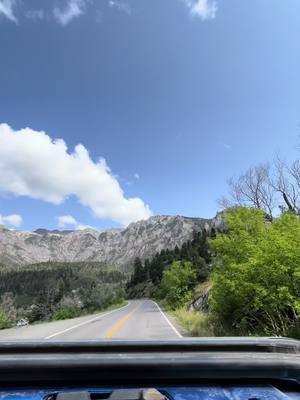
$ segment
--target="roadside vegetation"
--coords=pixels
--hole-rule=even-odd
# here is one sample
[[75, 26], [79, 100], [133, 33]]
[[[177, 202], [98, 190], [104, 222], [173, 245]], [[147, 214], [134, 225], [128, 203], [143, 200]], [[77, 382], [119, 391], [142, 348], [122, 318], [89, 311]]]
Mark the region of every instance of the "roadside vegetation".
[[276, 335], [280, 336], [299, 335], [300, 295], [300, 225], [299, 216], [291, 212], [285, 212], [271, 223], [267, 221], [264, 212], [258, 209], [236, 208], [228, 211], [224, 216], [227, 224], [227, 232], [218, 234], [216, 238], [211, 243], [215, 255], [213, 261], [212, 288], [209, 301], [210, 313], [217, 323], [217, 330], [219, 334], [228, 333], [246, 335]]
[[[221, 201], [226, 210], [222, 214], [224, 225], [220, 231], [195, 232], [192, 240], [173, 250], [166, 249], [151, 260], [146, 260], [143, 265], [140, 260], [136, 260], [132, 277], [127, 286], [127, 292], [129, 296], [137, 297], [144, 294], [135, 289], [141, 288], [161, 303], [192, 336], [261, 335], [287, 336], [300, 338], [300, 164], [299, 160], [289, 165], [277, 158], [271, 166], [267, 164], [252, 168], [238, 178], [229, 180], [230, 196]], [[153, 274], [152, 265], [159, 273]]]
[[198, 282], [202, 282], [206, 280], [210, 273], [210, 264], [211, 258], [208, 240], [208, 236], [215, 236], [215, 230], [208, 233], [204, 230], [199, 232], [194, 232], [192, 240], [183, 243], [181, 247], [177, 246], [173, 249], [165, 249], [158, 253], [150, 260], [146, 259], [143, 263], [139, 258], [134, 259], [133, 272], [130, 279], [127, 284], [126, 290], [129, 297], [145, 297], [150, 296], [161, 299], [168, 297], [167, 301], [171, 304], [175, 301], [177, 307], [182, 305], [189, 299], [185, 297], [190, 295], [191, 288]]
[[186, 307], [180, 308], [170, 312], [176, 319], [181, 326], [187, 331], [190, 336], [201, 337], [214, 336], [214, 332], [212, 324], [209, 318], [208, 314], [200, 311], [191, 310]]
[[216, 231], [213, 229], [208, 232], [205, 230], [198, 232], [194, 232], [192, 240], [183, 243], [182, 246], [164, 250], [156, 254], [152, 260], [146, 260], [143, 264], [140, 259], [135, 259], [133, 273], [127, 285], [126, 289], [128, 296], [133, 298], [146, 297], [151, 297], [158, 301], [164, 309], [171, 312], [181, 325], [188, 331], [189, 335], [198, 336], [212, 335], [213, 331], [207, 314], [199, 310], [195, 310], [190, 307], [194, 294], [202, 284], [206, 288], [211, 271], [211, 252], [209, 243], [209, 239], [216, 237]]
[[106, 309], [114, 305], [124, 304], [125, 294], [124, 288], [127, 277], [124, 273], [108, 267], [101, 263], [57, 263], [49, 262], [31, 265], [18, 269], [7, 268], [3, 265], [0, 271], [0, 329], [14, 326], [19, 319], [26, 319], [31, 323], [72, 318]]

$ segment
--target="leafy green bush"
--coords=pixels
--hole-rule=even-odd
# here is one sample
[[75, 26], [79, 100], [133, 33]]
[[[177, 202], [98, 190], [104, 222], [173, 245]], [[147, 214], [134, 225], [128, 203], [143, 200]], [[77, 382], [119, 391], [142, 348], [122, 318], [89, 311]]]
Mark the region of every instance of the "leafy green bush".
[[79, 308], [72, 306], [66, 306], [61, 308], [54, 313], [52, 317], [53, 320], [62, 320], [74, 318], [80, 316], [81, 311]]
[[113, 300], [115, 304], [123, 304], [125, 300], [125, 292], [123, 288], [117, 288], [115, 291], [114, 298]]
[[164, 270], [163, 276], [160, 287], [161, 292], [160, 293], [165, 300], [172, 310], [182, 307], [185, 303], [191, 300], [192, 295], [191, 290], [195, 284], [196, 280], [196, 274], [194, 270], [191, 262], [185, 262], [175, 261], [168, 270]]
[[0, 311], [0, 329], [4, 329], [8, 328], [12, 326], [12, 323], [8, 316], [2, 311]]
[[100, 284], [91, 290], [81, 291], [81, 297], [83, 304], [83, 308], [89, 312], [93, 312], [102, 310], [106, 308], [114, 303], [115, 293], [111, 285], [104, 284]]
[[181, 308], [174, 311], [173, 314], [178, 321], [180, 325], [182, 325], [187, 331], [190, 336], [197, 336], [201, 337], [210, 336], [214, 336], [212, 327], [207, 314], [202, 312], [196, 311], [187, 310], [186, 308]]
[[228, 230], [225, 234], [218, 234], [215, 240], [210, 241], [215, 253], [213, 279], [213, 286], [210, 297], [210, 309], [213, 315], [222, 327], [227, 331], [245, 335], [252, 334], [280, 335], [285, 336], [297, 326], [300, 313], [300, 224], [299, 217], [292, 213], [284, 213], [272, 223], [267, 222], [263, 212], [257, 209], [233, 208], [224, 215]]
[[40, 302], [36, 304], [33, 304], [27, 309], [25, 313], [24, 313], [26, 318], [28, 318], [29, 323], [33, 323], [39, 321], [44, 321], [48, 319], [51, 315], [51, 311], [47, 304], [42, 304], [44, 303]]

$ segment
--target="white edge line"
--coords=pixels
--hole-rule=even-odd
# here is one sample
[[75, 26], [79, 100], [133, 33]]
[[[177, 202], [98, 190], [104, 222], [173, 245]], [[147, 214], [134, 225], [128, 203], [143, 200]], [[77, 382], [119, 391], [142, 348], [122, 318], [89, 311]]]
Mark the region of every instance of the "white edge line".
[[50, 339], [56, 336], [60, 335], [69, 331], [75, 329], [91, 322], [100, 318], [100, 317], [104, 317], [115, 312], [127, 307], [132, 303], [130, 302], [129, 301], [127, 305], [126, 305], [111, 311], [103, 314], [99, 314], [93, 318], [78, 324], [70, 327], [64, 330], [57, 332], [46, 337], [43, 339]]
[[160, 307], [156, 302], [152, 300], [155, 305], [156, 305], [158, 309], [169, 325], [177, 335], [177, 336], [181, 338], [183, 337], [174, 326], [170, 321], [163, 311], [162, 311]]

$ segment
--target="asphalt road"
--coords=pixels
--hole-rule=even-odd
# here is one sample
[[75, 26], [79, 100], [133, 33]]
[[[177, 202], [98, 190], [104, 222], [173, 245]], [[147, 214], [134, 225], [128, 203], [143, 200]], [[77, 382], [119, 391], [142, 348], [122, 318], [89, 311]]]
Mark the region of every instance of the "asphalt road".
[[0, 340], [15, 340], [36, 339], [57, 340], [61, 341], [68, 340], [99, 340], [104, 339], [108, 340], [113, 339], [136, 340], [171, 339], [178, 339], [181, 335], [155, 302], [151, 300], [136, 300], [130, 302], [124, 307], [110, 311], [68, 320], [12, 328], [0, 331]]

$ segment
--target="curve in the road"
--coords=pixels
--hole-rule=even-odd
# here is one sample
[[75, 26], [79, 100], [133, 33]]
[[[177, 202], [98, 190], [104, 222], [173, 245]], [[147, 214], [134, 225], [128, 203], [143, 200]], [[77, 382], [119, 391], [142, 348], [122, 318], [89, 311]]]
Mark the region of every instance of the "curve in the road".
[[144, 299], [142, 300], [133, 300], [124, 306], [107, 312], [99, 313], [93, 316], [82, 316], [75, 319], [47, 322], [39, 324], [0, 330], [0, 340], [31, 340], [38, 339], [57, 340], [64, 341], [116, 339], [121, 340], [153, 340], [158, 339], [163, 340], [181, 338], [182, 336], [174, 326], [167, 316], [161, 309], [158, 304], [151, 300]]
[[168, 339], [181, 338], [181, 335], [168, 318], [157, 303], [151, 300], [134, 300], [126, 307], [122, 307], [107, 313], [102, 314], [78, 324], [48, 335], [46, 339], [58, 338], [62, 340], [93, 339], [141, 339]]

